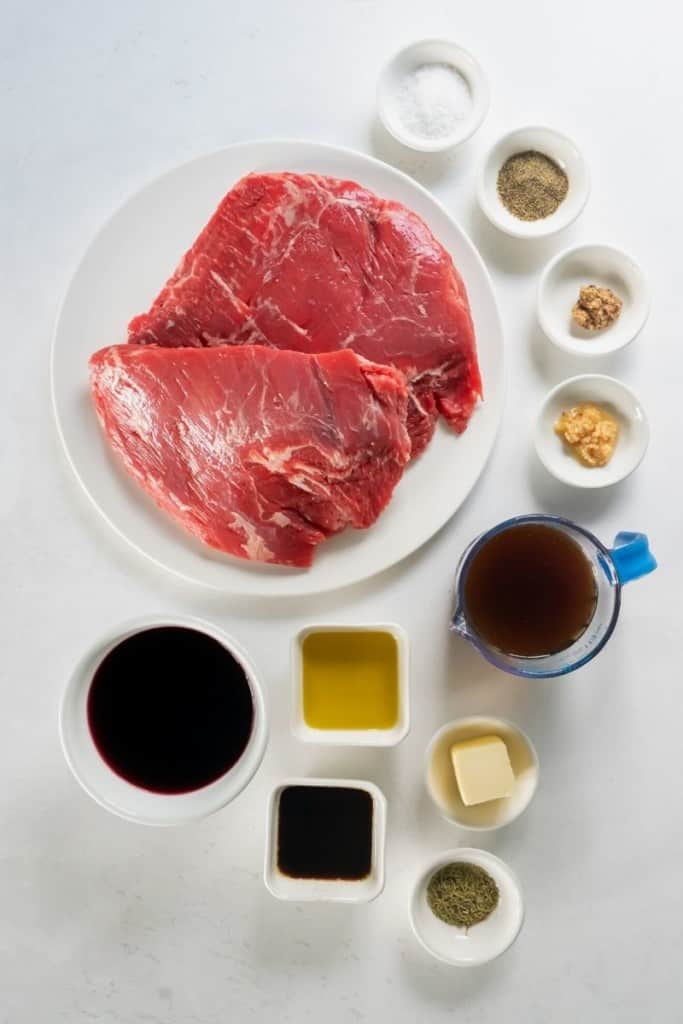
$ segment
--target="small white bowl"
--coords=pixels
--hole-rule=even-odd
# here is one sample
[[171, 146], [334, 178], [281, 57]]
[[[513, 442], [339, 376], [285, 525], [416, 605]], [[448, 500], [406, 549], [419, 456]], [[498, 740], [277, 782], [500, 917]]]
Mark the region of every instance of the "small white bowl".
[[[642, 270], [628, 254], [610, 245], [592, 243], [580, 245], [564, 250], [549, 262], [542, 273], [539, 284], [537, 300], [538, 317], [542, 330], [550, 341], [565, 352], [590, 359], [615, 352], [629, 344], [641, 331], [649, 315], [650, 301], [648, 283]], [[575, 326], [570, 313], [578, 298], [581, 287], [589, 284], [611, 288], [623, 301], [621, 313], [617, 321], [606, 329], [594, 333]]]
[[[159, 826], [177, 825], [204, 818], [228, 804], [242, 791], [255, 775], [265, 752], [267, 737], [266, 713], [263, 695], [250, 661], [234, 640], [215, 626], [193, 617], [143, 617], [111, 630], [88, 650], [74, 670], [63, 695], [59, 715], [60, 738], [66, 760], [78, 782], [89, 795], [104, 808], [125, 819], [143, 824]], [[198, 630], [217, 640], [243, 666], [251, 691], [254, 710], [254, 719], [251, 736], [241, 757], [227, 773], [206, 787], [182, 794], [165, 794], [148, 791], [125, 780], [110, 768], [97, 750], [88, 725], [87, 706], [88, 695], [93, 676], [106, 655], [122, 640], [139, 632], [159, 626], [177, 626]]]
[[[644, 411], [635, 393], [620, 381], [606, 375], [579, 375], [564, 381], [551, 390], [543, 402], [537, 418], [535, 430], [535, 447], [539, 458], [548, 471], [559, 481], [576, 487], [594, 489], [612, 485], [626, 478], [638, 467], [646, 452], [649, 440], [649, 425]], [[554, 425], [561, 413], [583, 402], [593, 402], [604, 406], [619, 420], [620, 434], [612, 459], [605, 467], [587, 467], [581, 464], [554, 431]]]
[[[564, 229], [578, 217], [587, 202], [590, 191], [589, 173], [583, 157], [575, 143], [565, 135], [547, 127], [529, 126], [512, 131], [498, 140], [486, 156], [480, 168], [477, 185], [477, 193], [480, 206], [489, 221], [506, 234], [521, 239], [536, 239], [550, 236]], [[518, 153], [530, 150], [542, 153], [550, 158], [564, 170], [568, 178], [568, 193], [555, 212], [547, 217], [533, 221], [523, 221], [508, 211], [499, 197], [497, 187], [498, 173], [508, 158]]]
[[[284, 781], [272, 792], [268, 807], [266, 852], [265, 856], [264, 879], [267, 888], [275, 898], [287, 901], [328, 901], [354, 903], [370, 902], [380, 894], [384, 887], [384, 856], [386, 825], [386, 800], [381, 790], [371, 782], [352, 779], [328, 778], [292, 778]], [[371, 871], [367, 878], [359, 880], [293, 878], [279, 871], [277, 861], [279, 822], [279, 804], [282, 791], [291, 786], [324, 787], [337, 787], [359, 789], [369, 793], [373, 802]], [[316, 825], [311, 822], [310, 829]]]
[[[409, 650], [407, 633], [399, 626], [391, 623], [357, 625], [353, 624], [317, 624], [304, 628], [293, 638], [291, 650], [291, 673], [293, 686], [291, 727], [295, 736], [304, 742], [333, 745], [385, 747], [394, 746], [404, 739], [410, 727], [409, 678]], [[332, 633], [381, 632], [392, 636], [396, 642], [398, 675], [398, 717], [395, 726], [387, 729], [322, 729], [312, 727], [306, 723], [304, 715], [303, 684], [303, 645], [306, 637], [319, 632]]]
[[[531, 802], [538, 784], [539, 766], [537, 754], [529, 738], [516, 726], [507, 720], [488, 716], [470, 716], [447, 723], [433, 737], [428, 746], [425, 759], [425, 779], [428, 792], [441, 814], [449, 821], [465, 829], [476, 831], [487, 831], [499, 828], [515, 820]], [[515, 778], [514, 790], [509, 797], [470, 806], [465, 805], [460, 795], [450, 755], [450, 749], [454, 743], [488, 735], [499, 736], [506, 745]]]
[[[489, 105], [489, 88], [483, 70], [473, 56], [459, 46], [446, 40], [432, 39], [414, 43], [401, 50], [390, 60], [381, 73], [378, 85], [377, 100], [379, 117], [386, 130], [399, 142], [407, 147], [420, 152], [441, 152], [459, 145], [467, 139], [478, 129], [487, 113]], [[469, 88], [471, 96], [471, 108], [468, 115], [459, 122], [455, 130], [448, 136], [432, 139], [416, 134], [408, 129], [402, 122], [396, 101], [397, 93], [405, 76], [423, 65], [433, 63], [448, 64], [463, 76]]]
[[[418, 940], [427, 952], [442, 962], [459, 967], [477, 966], [491, 961], [507, 950], [517, 938], [523, 923], [524, 909], [521, 887], [515, 875], [503, 861], [487, 851], [471, 848], [459, 848], [444, 852], [427, 864], [415, 884], [410, 907], [410, 917], [413, 930]], [[427, 888], [432, 875], [447, 864], [463, 861], [477, 865], [486, 870], [496, 883], [500, 893], [498, 906], [487, 919], [468, 929], [462, 929], [445, 923], [435, 916], [427, 901]]]

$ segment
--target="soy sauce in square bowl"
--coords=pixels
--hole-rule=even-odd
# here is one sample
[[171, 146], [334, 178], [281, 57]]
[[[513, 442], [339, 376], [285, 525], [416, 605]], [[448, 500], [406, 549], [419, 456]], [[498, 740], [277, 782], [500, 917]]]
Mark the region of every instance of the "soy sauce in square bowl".
[[305, 785], [289, 785], [282, 790], [279, 801], [277, 848], [277, 867], [283, 874], [295, 879], [359, 881], [368, 877], [372, 869], [373, 831], [373, 802], [371, 794], [366, 790], [351, 786]]
[[253, 731], [255, 714], [252, 692], [244, 667], [222, 643], [200, 630], [178, 626], [164, 626], [144, 629], [123, 639], [107, 653], [95, 673], [87, 697], [88, 724], [96, 749], [112, 771], [129, 783], [154, 793], [172, 795], [193, 792], [211, 784], [229, 772], [243, 756]]

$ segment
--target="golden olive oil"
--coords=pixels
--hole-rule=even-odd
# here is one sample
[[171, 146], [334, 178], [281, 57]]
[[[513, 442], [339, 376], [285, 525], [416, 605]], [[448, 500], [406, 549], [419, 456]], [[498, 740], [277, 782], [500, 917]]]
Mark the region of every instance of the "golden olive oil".
[[305, 637], [302, 644], [303, 685], [303, 716], [307, 725], [314, 729], [341, 730], [389, 729], [397, 725], [399, 710], [399, 678], [398, 645], [394, 636], [388, 632], [354, 630], [342, 631], [315, 631]]

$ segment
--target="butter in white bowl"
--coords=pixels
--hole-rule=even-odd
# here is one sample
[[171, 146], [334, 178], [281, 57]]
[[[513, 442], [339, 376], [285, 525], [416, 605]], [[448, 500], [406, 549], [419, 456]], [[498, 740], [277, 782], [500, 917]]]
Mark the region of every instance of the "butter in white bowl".
[[489, 735], [456, 742], [451, 746], [450, 753], [456, 779], [463, 802], [467, 807], [511, 796], [514, 789], [515, 779], [506, 745], [499, 736]]
[[[446, 724], [435, 733], [427, 749], [425, 760], [425, 781], [428, 792], [439, 812], [449, 821], [463, 828], [477, 831], [492, 830], [508, 824], [517, 818], [531, 802], [537, 787], [539, 771], [538, 759], [531, 740], [511, 721], [490, 716], [478, 715], [459, 719]], [[500, 748], [490, 739], [501, 740], [514, 779], [508, 795], [503, 795], [510, 782]], [[452, 752], [454, 748], [470, 752], [461, 757], [460, 780], [455, 774]], [[463, 746], [471, 741], [489, 740], [485, 745]], [[479, 802], [466, 803], [473, 798]], [[460, 790], [464, 780], [464, 793]]]

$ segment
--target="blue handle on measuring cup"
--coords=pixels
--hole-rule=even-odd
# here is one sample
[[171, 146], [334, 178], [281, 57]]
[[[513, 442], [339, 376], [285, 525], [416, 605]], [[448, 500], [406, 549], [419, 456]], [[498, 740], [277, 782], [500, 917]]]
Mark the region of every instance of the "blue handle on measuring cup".
[[647, 536], [641, 533], [627, 532], [621, 532], [616, 535], [614, 542], [614, 547], [609, 551], [616, 568], [619, 582], [623, 584], [648, 574], [657, 568], [657, 563], [649, 548], [649, 544]]

